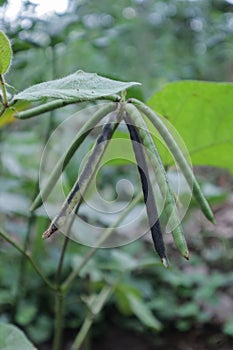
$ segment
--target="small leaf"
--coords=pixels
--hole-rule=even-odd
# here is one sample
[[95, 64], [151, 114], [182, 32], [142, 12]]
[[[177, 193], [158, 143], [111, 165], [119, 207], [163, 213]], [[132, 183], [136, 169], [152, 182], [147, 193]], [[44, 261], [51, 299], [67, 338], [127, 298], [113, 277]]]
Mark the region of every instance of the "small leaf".
[[28, 109], [30, 106], [30, 102], [26, 101], [18, 101], [12, 108], [8, 108], [2, 116], [1, 115], [0, 122], [0, 128], [17, 121], [18, 120], [14, 117], [16, 110], [17, 112], [22, 111]]
[[6, 35], [1, 31], [0, 32], [0, 74], [2, 74], [6, 73], [11, 63], [12, 55], [12, 51], [10, 42]]
[[230, 320], [227, 320], [223, 327], [223, 332], [228, 335], [232, 337], [233, 337], [233, 319], [228, 319]]
[[[37, 318], [36, 322], [31, 324], [27, 326], [27, 331], [30, 337], [35, 343], [39, 343], [47, 341], [51, 336], [52, 330], [52, 323], [51, 319], [46, 316], [41, 315], [41, 316]], [[17, 348], [17, 350], [26, 350], [22, 347], [23, 348], [19, 347], [21, 348]]]
[[21, 349], [26, 350], [36, 350], [36, 349], [32, 344], [26, 337], [23, 332], [16, 327], [10, 324], [6, 324], [2, 323], [0, 325], [0, 349], [3, 350], [17, 350]]
[[129, 316], [133, 314], [131, 313], [134, 313], [130, 305], [129, 300], [132, 295], [136, 297], [137, 298], [141, 298], [141, 294], [139, 290], [136, 288], [130, 285], [120, 283], [115, 290], [115, 295], [117, 303], [117, 305], [119, 309], [124, 315], [128, 315]]
[[34, 85], [15, 95], [15, 101], [20, 99], [32, 101], [40, 100], [44, 98], [52, 98], [56, 99], [82, 101], [87, 100], [91, 100], [110, 95], [123, 91], [132, 86], [139, 85], [141, 83], [133, 82], [124, 82], [112, 80], [98, 75], [94, 73], [87, 73], [80, 70], [72, 74], [63, 78]]
[[132, 294], [128, 294], [127, 296], [131, 309], [133, 312], [142, 323], [151, 328], [157, 331], [161, 330], [162, 326], [158, 319], [154, 317], [154, 316], [148, 306], [144, 303], [142, 299]]
[[37, 311], [37, 307], [35, 305], [26, 303], [22, 303], [19, 308], [18, 313], [17, 311], [16, 318], [17, 324], [22, 325], [20, 326], [25, 326], [32, 322], [35, 316]]

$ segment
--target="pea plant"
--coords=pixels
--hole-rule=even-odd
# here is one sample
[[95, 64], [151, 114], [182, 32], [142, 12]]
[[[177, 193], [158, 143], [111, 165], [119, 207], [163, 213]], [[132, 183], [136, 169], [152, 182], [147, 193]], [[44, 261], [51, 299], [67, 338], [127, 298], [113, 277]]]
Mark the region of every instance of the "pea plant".
[[[152, 167], [161, 197], [164, 203], [162, 214], [169, 223], [175, 245], [180, 253], [184, 258], [189, 259], [189, 252], [180, 221], [177, 205], [177, 199], [172, 189], [156, 143], [148, 127], [149, 121], [160, 135], [170, 151], [192, 191], [194, 197], [207, 219], [214, 223], [214, 217], [212, 211], [199, 186], [191, 167], [176, 140], [161, 117], [145, 104], [136, 98], [127, 98], [127, 88], [141, 84], [134, 82], [121, 82], [105, 78], [96, 74], [79, 71], [60, 79], [44, 82], [30, 87], [9, 97], [7, 90], [9, 86], [5, 80], [5, 76], [11, 64], [12, 54], [10, 42], [4, 33], [0, 31], [0, 58], [1, 106], [0, 115], [3, 119], [5, 113], [11, 110], [15, 119], [23, 121], [66, 106], [83, 102], [104, 101], [105, 103], [97, 106], [97, 110], [91, 118], [86, 121], [57, 163], [46, 182], [37, 194], [31, 206], [31, 213], [38, 209], [49, 196], [63, 171], [64, 172], [70, 161], [88, 135], [100, 122], [104, 120], [103, 126], [77, 179], [57, 214], [52, 220], [49, 226], [42, 235], [43, 239], [47, 239], [59, 231], [65, 233], [65, 237], [57, 269], [57, 277], [55, 281], [50, 280], [37, 264], [28, 250], [13, 239], [4, 229], [0, 227], [0, 236], [18, 250], [31, 265], [35, 272], [40, 276], [47, 287], [55, 296], [55, 312], [53, 350], [61, 349], [64, 318], [64, 300], [73, 282], [101, 245], [109, 238], [120, 223], [135, 205], [143, 197], [152, 238], [155, 250], [164, 266], [168, 268], [169, 264], [164, 241], [164, 228], [160, 221], [154, 190], [155, 186], [150, 171]], [[108, 147], [115, 132], [122, 124], [126, 125], [131, 140], [142, 188], [142, 194], [138, 195], [119, 217], [115, 224], [107, 228], [96, 244], [82, 260], [78, 266], [63, 281], [63, 266], [65, 254], [70, 237], [70, 232], [75, 215], [79, 215], [79, 209]], [[94, 320], [114, 290], [117, 282], [108, 281], [97, 296], [88, 305], [89, 311], [86, 318], [71, 347], [72, 350], [76, 350], [80, 348]], [[10, 347], [16, 350], [19, 341], [23, 349], [34, 349], [18, 330], [11, 328], [15, 333], [16, 344]], [[30, 101], [30, 106], [27, 110], [18, 110], [20, 101]], [[7, 333], [12, 325], [3, 325], [2, 332]], [[31, 106], [36, 101], [36, 106]]]

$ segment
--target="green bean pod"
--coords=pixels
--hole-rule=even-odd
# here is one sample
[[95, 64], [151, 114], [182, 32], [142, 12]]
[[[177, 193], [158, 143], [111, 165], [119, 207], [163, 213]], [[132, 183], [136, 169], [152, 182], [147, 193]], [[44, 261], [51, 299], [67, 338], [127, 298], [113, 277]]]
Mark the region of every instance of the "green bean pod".
[[181, 254], [183, 256], [187, 259], [189, 259], [189, 253], [183, 231], [177, 212], [174, 196], [170, 188], [165, 170], [158, 152], [153, 140], [150, 134], [146, 124], [143, 119], [140, 113], [137, 109], [133, 104], [127, 103], [125, 107], [126, 111], [132, 120], [135, 125], [137, 125], [139, 135], [145, 147], [150, 153], [149, 155], [150, 161], [154, 169], [156, 177], [162, 196], [165, 201], [164, 208], [166, 215], [169, 219], [172, 229], [172, 233], [175, 245]]
[[204, 196], [198, 183], [190, 166], [185, 158], [183, 153], [177, 144], [177, 143], [171, 134], [167, 127], [163, 122], [156, 114], [154, 111], [140, 101], [136, 99], [132, 99], [129, 101], [136, 105], [139, 110], [148, 117], [149, 121], [150, 120], [161, 135], [168, 146], [173, 155], [176, 160], [188, 183], [190, 187], [193, 192], [194, 197], [196, 201], [199, 205], [206, 218], [213, 223], [215, 223], [214, 215], [210, 207], [208, 202]]
[[[16, 112], [14, 115], [15, 118], [20, 119], [22, 120], [31, 118], [45, 113], [50, 112], [56, 109], [64, 107], [68, 105], [75, 104], [81, 102], [87, 101], [88, 100], [84, 99], [77, 98], [77, 100], [66, 100], [58, 99], [40, 105], [29, 109], [24, 111]], [[120, 100], [120, 96], [116, 95], [110, 95], [108, 96], [103, 96], [102, 99], [111, 101], [115, 102], [119, 102]], [[8, 105], [12, 105], [18, 101], [14, 100]]]
[[168, 267], [168, 262], [160, 222], [158, 217], [158, 213], [156, 205], [152, 187], [150, 179], [149, 172], [142, 143], [136, 126], [132, 124], [130, 116], [126, 116], [125, 119], [130, 135], [135, 156], [140, 177], [141, 181], [143, 194], [146, 207], [149, 224], [155, 249], [165, 267]]
[[62, 156], [54, 168], [44, 187], [37, 196], [31, 206], [30, 210], [33, 211], [35, 210], [43, 204], [43, 201], [47, 199], [57, 181], [69, 162], [72, 157], [77, 150], [88, 135], [100, 120], [104, 118], [108, 114], [115, 110], [117, 106], [117, 103], [107, 103], [96, 112], [83, 126], [78, 133], [66, 152]]
[[55, 232], [59, 229], [65, 224], [68, 217], [81, 203], [91, 181], [97, 170], [105, 151], [112, 136], [118, 125], [122, 115], [121, 110], [112, 113], [108, 121], [104, 126], [102, 131], [97, 140], [93, 148], [92, 152], [78, 178], [63, 204], [61, 209], [57, 216], [53, 219], [49, 227], [43, 234], [44, 239], [49, 237]]

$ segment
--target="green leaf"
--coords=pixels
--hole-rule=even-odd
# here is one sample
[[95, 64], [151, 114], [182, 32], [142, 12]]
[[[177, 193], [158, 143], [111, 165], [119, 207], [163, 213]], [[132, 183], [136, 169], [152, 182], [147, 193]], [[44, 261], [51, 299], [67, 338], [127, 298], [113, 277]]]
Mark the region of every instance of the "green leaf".
[[223, 327], [223, 332], [228, 335], [232, 337], [233, 337], [233, 319], [228, 319], [230, 320], [227, 320]]
[[27, 330], [30, 337], [35, 343], [39, 343], [47, 341], [51, 336], [52, 330], [52, 320], [46, 316], [42, 315], [41, 316], [37, 318], [36, 322], [31, 324], [27, 326]]
[[6, 110], [0, 119], [0, 128], [5, 127], [5, 126], [14, 122], [18, 121], [14, 116], [15, 112], [23, 111], [29, 108], [30, 106], [30, 102], [26, 101], [18, 101], [14, 106], [14, 107], [6, 109]]
[[233, 150], [233, 84], [229, 83], [221, 83], [194, 81], [179, 81], [167, 85], [162, 89], [154, 94], [148, 101], [148, 105], [154, 109], [159, 114], [168, 119], [181, 135], [190, 154], [193, 165], [206, 165], [227, 168], [233, 171], [233, 160], [232, 156]]
[[37, 312], [37, 308], [35, 305], [31, 304], [29, 304], [25, 302], [21, 304], [18, 311], [16, 315], [16, 320], [17, 324], [22, 325], [20, 326], [25, 326], [32, 322]]
[[128, 315], [128, 316], [132, 315], [133, 311], [130, 305], [129, 300], [131, 295], [133, 295], [137, 298], [141, 298], [141, 294], [139, 290], [132, 286], [127, 284], [121, 283], [116, 287], [115, 292], [115, 294], [118, 308], [124, 315]]
[[127, 294], [127, 296], [131, 309], [133, 312], [142, 323], [151, 328], [157, 331], [161, 330], [162, 326], [158, 319], [154, 317], [154, 316], [149, 307], [146, 303], [144, 303], [142, 299], [133, 294]]
[[21, 349], [26, 350], [36, 350], [36, 349], [32, 344], [26, 337], [22, 331], [13, 325], [9, 324], [0, 323], [0, 349], [3, 350], [17, 350]]
[[87, 73], [80, 70], [72, 74], [63, 78], [34, 85], [15, 95], [15, 99], [18, 100], [20, 99], [32, 101], [40, 100], [44, 98], [50, 98], [66, 100], [81, 100], [79, 101], [87, 100], [91, 100], [118, 93], [118, 92], [123, 91], [132, 86], [140, 85], [140, 83], [134, 82], [124, 82], [112, 80], [98, 75], [94, 73]]
[[1, 31], [0, 32], [0, 74], [2, 74], [6, 73], [11, 63], [12, 55], [12, 51], [10, 42], [6, 35]]

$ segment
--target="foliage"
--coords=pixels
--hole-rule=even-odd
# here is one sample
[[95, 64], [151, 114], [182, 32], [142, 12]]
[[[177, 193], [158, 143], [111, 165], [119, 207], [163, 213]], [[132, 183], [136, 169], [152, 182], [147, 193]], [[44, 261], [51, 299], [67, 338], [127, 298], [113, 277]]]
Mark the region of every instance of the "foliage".
[[[143, 96], [149, 96], [154, 88], [170, 80], [181, 78], [225, 80], [229, 77], [231, 19], [230, 6], [213, 1], [199, 2], [162, 1], [156, 4], [152, 1], [116, 2], [109, 9], [104, 2], [71, 2], [72, 8], [58, 19], [61, 26], [57, 26], [57, 18], [38, 20], [25, 14], [30, 23], [29, 28], [24, 28], [25, 22], [4, 25], [12, 39], [15, 58], [12, 71], [8, 73], [7, 79], [19, 89], [51, 79], [68, 74], [74, 69], [82, 68], [122, 80], [138, 80], [143, 82]], [[216, 321], [226, 334], [232, 335], [232, 318], [225, 314], [218, 318], [221, 312], [213, 308], [230, 289], [233, 277], [229, 270], [231, 241], [214, 236], [210, 238], [205, 231], [199, 236], [188, 236], [191, 247], [191, 263], [182, 262], [177, 258], [170, 242], [167, 249], [174, 255], [171, 269], [163, 269], [145, 239], [117, 249], [94, 251], [92, 258], [81, 268], [83, 260], [94, 250], [71, 242], [67, 249], [60, 278], [67, 287], [66, 276], [76, 276], [65, 300], [65, 329], [75, 333], [82, 328], [83, 320], [93, 323], [95, 312], [100, 313], [92, 333], [94, 337], [102, 332], [101, 324], [105, 316], [113, 326], [122, 325], [126, 328], [144, 332], [149, 329], [152, 335], [171, 326], [183, 331]], [[54, 311], [54, 294], [62, 292], [52, 289], [57, 279], [57, 267], [63, 243], [61, 236], [51, 243], [42, 243], [41, 234], [48, 225], [47, 215], [42, 209], [30, 215], [29, 208], [37, 192], [37, 176], [43, 145], [54, 124], [64, 119], [64, 110], [35, 121], [16, 121], [13, 116], [20, 112], [25, 113], [36, 107], [24, 101], [18, 101], [11, 109], [7, 109], [1, 118], [1, 175], [0, 179], [1, 201], [1, 220], [13, 241], [21, 245], [23, 251], [31, 251], [26, 257], [30, 263], [31, 259], [45, 275], [36, 274], [32, 267], [5, 240], [1, 246], [0, 293], [0, 317], [3, 322], [13, 322], [22, 328], [33, 342], [38, 345], [51, 339], [53, 333]], [[228, 151], [232, 146], [229, 136], [232, 130], [231, 118], [232, 84], [223, 84], [183, 81], [166, 85], [149, 99], [149, 105], [172, 123], [184, 139], [194, 164], [212, 165], [226, 167], [233, 170]], [[126, 162], [119, 162], [100, 171], [100, 187], [112, 199], [116, 195], [105, 186], [106, 178], [112, 186], [122, 174], [133, 182], [138, 181], [135, 175], [136, 169]], [[84, 207], [83, 214], [91, 221], [97, 220], [104, 226], [109, 225], [103, 213], [94, 219]], [[96, 135], [89, 135], [77, 159], [81, 159], [95, 139]], [[217, 188], [219, 194], [212, 190], [210, 196], [218, 205], [226, 195]], [[72, 162], [65, 175], [69, 180], [69, 186], [76, 180]], [[123, 90], [131, 84], [114, 82], [113, 84], [122, 84], [120, 90], [107, 92], [111, 94]], [[219, 129], [219, 117], [224, 111], [225, 119]], [[135, 213], [144, 207], [140, 200], [135, 208]], [[46, 287], [47, 279], [52, 282], [50, 293]], [[124, 192], [122, 196], [124, 205], [129, 201]], [[45, 97], [36, 84], [35, 89], [40, 96]], [[42, 98], [41, 107], [51, 103]], [[216, 140], [220, 142], [228, 141], [227, 145], [220, 147]], [[206, 146], [214, 142], [216, 147], [207, 149]], [[170, 159], [166, 154], [163, 159], [169, 165]], [[76, 127], [81, 127], [83, 121], [79, 120]], [[193, 130], [198, 127], [198, 133], [193, 136]], [[213, 69], [220, 58], [222, 63]], [[121, 135], [126, 138], [125, 131], [120, 130]], [[197, 142], [202, 151], [197, 153]], [[70, 105], [67, 114], [74, 109]], [[100, 76], [103, 82], [110, 81]], [[134, 96], [134, 92], [129, 92], [129, 97]], [[201, 116], [207, 122], [204, 126]], [[3, 325], [1, 329], [13, 326]], [[145, 217], [139, 225], [144, 225]], [[106, 286], [112, 287], [106, 292]], [[41, 65], [46, 61], [49, 65]], [[103, 96], [101, 91], [97, 97]], [[101, 310], [105, 302], [106, 308]]]
[[9, 40], [4, 33], [0, 31], [0, 70], [0, 74], [5, 74], [9, 68], [9, 67], [11, 63], [12, 53], [11, 46]]
[[50, 98], [66, 100], [72, 101], [82, 101], [95, 99], [110, 95], [119, 93], [119, 92], [127, 89], [132, 86], [141, 84], [134, 82], [126, 83], [112, 80], [99, 76], [96, 74], [87, 73], [82, 71], [78, 71], [70, 75], [60, 79], [35, 85], [15, 95], [14, 99], [18, 100], [22, 100], [33, 101], [42, 100], [46, 98]]
[[229, 83], [222, 83], [186, 81], [167, 84], [164, 88], [157, 92], [149, 99], [148, 104], [171, 123], [180, 134], [188, 150], [193, 165], [205, 165], [226, 168], [233, 171], [232, 156], [231, 158], [233, 143], [231, 133], [233, 129], [232, 111], [233, 89], [233, 85]]
[[19, 348], [19, 347], [25, 350], [36, 350], [36, 348], [27, 340], [22, 331], [18, 330], [15, 326], [8, 324], [9, 325], [1, 324], [0, 325], [0, 345], [2, 350], [7, 350]]

